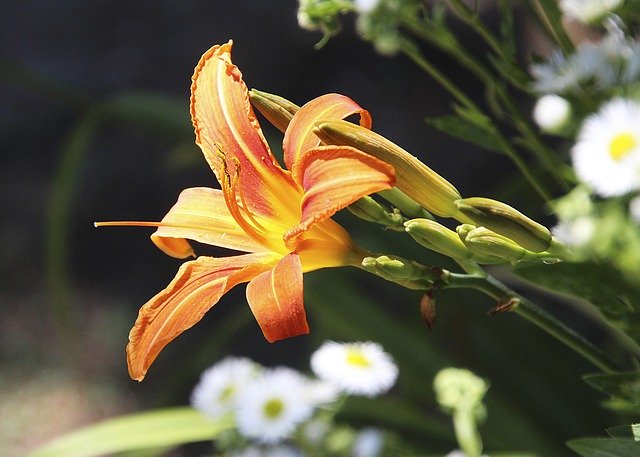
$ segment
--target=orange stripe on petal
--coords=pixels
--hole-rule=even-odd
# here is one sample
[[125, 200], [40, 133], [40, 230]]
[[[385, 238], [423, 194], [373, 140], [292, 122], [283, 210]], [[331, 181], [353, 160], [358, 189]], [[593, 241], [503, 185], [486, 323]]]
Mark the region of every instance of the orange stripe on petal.
[[262, 273], [255, 278], [248, 284], [246, 292], [250, 307], [268, 342], [272, 342], [286, 338], [308, 333], [309, 332], [303, 300], [303, 274], [300, 260], [297, 254], [289, 254], [277, 263], [273, 270]]
[[300, 176], [296, 175], [295, 164], [306, 151], [319, 145], [321, 140], [312, 132], [316, 122], [325, 119], [343, 119], [356, 113], [360, 113], [360, 125], [366, 128], [371, 128], [372, 123], [370, 114], [351, 99], [343, 95], [337, 94], [327, 94], [309, 101], [294, 115], [286, 131], [283, 142], [284, 158], [287, 168], [293, 171], [293, 175], [296, 182], [301, 183]]
[[151, 236], [152, 241], [162, 250], [169, 255], [179, 258], [184, 258], [194, 254], [186, 239], [202, 243], [245, 252], [254, 252], [265, 251], [265, 248], [248, 236], [238, 225], [227, 208], [222, 191], [210, 188], [199, 187], [186, 189], [180, 193], [176, 203], [162, 220], [161, 225]]
[[246, 255], [223, 258], [201, 257], [193, 261], [185, 262], [180, 268], [176, 276], [166, 288], [141, 307], [137, 320], [129, 335], [129, 343], [127, 347], [127, 361], [131, 378], [139, 381], [143, 379], [149, 367], [164, 347], [180, 334], [200, 321], [204, 314], [217, 303], [221, 296], [236, 284], [249, 281], [264, 271], [272, 267], [275, 262], [272, 256], [260, 254], [248, 254]]
[[[283, 205], [287, 205], [287, 201], [279, 197], [283, 189], [295, 187], [288, 171], [284, 170], [278, 165], [269, 148], [250, 104], [248, 92], [240, 71], [231, 61], [232, 41], [222, 45], [215, 45], [203, 55], [196, 68], [192, 79], [191, 94], [191, 115], [196, 135], [196, 142], [202, 150], [207, 161], [221, 183], [226, 171], [232, 176], [240, 166], [240, 180], [244, 196], [251, 212], [266, 215], [277, 213], [272, 206], [279, 202]], [[225, 161], [227, 169], [225, 172], [223, 161]]]
[[285, 234], [285, 242], [290, 246], [297, 236], [308, 229], [313, 225], [330, 217], [340, 210], [366, 195], [390, 188], [395, 184], [395, 172], [392, 166], [370, 155], [348, 146], [320, 146], [307, 152], [296, 165], [305, 193], [302, 200], [302, 215], [300, 223]]

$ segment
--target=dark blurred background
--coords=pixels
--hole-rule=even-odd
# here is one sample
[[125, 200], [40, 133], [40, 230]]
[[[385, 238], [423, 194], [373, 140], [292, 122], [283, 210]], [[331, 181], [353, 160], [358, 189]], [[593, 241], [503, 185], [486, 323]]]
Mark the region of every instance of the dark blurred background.
[[[160, 406], [184, 404], [201, 371], [227, 354], [247, 355], [267, 365], [286, 364], [307, 370], [309, 353], [325, 339], [381, 341], [400, 364], [401, 380], [393, 396], [424, 413], [425, 424], [414, 423], [408, 439], [422, 450], [437, 453], [455, 448], [450, 420], [436, 409], [430, 385], [437, 370], [448, 365], [470, 368], [490, 381], [489, 419], [483, 430], [488, 450], [543, 450], [540, 455], [565, 455], [562, 441], [579, 435], [597, 434], [608, 424], [606, 416], [582, 414], [583, 409], [593, 411], [600, 398], [583, 386], [578, 376], [591, 369], [571, 353], [515, 316], [486, 317], [491, 303], [476, 294], [443, 294], [439, 303], [437, 328], [429, 333], [419, 320], [419, 295], [356, 271], [343, 269], [305, 274], [306, 299], [312, 335], [269, 345], [263, 339], [245, 303], [243, 285], [234, 289], [201, 322], [170, 345], [159, 357], [142, 385], [128, 380], [123, 346], [140, 305], [169, 282], [180, 263], [155, 249], [145, 228], [92, 228], [95, 220], [159, 220], [186, 186], [214, 186], [214, 178], [194, 144], [188, 116], [189, 79], [200, 55], [213, 44], [234, 40], [234, 62], [241, 68], [248, 86], [284, 96], [299, 104], [329, 91], [347, 94], [373, 113], [375, 129], [417, 155], [456, 185], [463, 195], [503, 196], [511, 188], [510, 203], [541, 209], [531, 189], [513, 192], [521, 181], [507, 160], [451, 139], [426, 126], [425, 117], [450, 113], [450, 98], [425, 75], [401, 56], [381, 56], [357, 37], [348, 18], [343, 32], [320, 50], [313, 50], [321, 35], [298, 28], [295, 1], [162, 1], [41, 0], [27, 2], [5, 1], [0, 4], [0, 139], [2, 147], [1, 188], [2, 193], [0, 319], [0, 445], [3, 455], [16, 456], [64, 432], [115, 414]], [[364, 247], [449, 266], [445, 259], [422, 252], [407, 238], [340, 214], [339, 218]], [[479, 90], [447, 60], [427, 48], [426, 53], [471, 92]], [[355, 423], [388, 425], [357, 404], [344, 416]], [[282, 138], [272, 129], [264, 128], [275, 151]]]

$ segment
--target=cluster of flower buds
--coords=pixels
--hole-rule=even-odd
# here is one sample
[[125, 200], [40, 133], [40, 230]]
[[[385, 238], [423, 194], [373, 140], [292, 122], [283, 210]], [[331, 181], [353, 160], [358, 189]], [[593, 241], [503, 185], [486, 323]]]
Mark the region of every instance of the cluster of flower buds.
[[[365, 197], [350, 207], [351, 212], [363, 219], [407, 232], [417, 243], [429, 249], [457, 260], [466, 260], [486, 264], [527, 261], [554, 261], [569, 257], [570, 253], [564, 245], [554, 237], [548, 229], [510, 206], [498, 201], [481, 197], [463, 198], [457, 189], [448, 181], [407, 151], [384, 137], [362, 126], [342, 120], [326, 119], [316, 123], [314, 132], [324, 143], [354, 147], [392, 165], [396, 172], [396, 188], [382, 196], [400, 211], [390, 211], [371, 197]], [[424, 278], [424, 273], [409, 261], [383, 256], [366, 258], [363, 267], [381, 276], [400, 280], [413, 288], [421, 285], [412, 283], [419, 278]], [[299, 107], [284, 98], [252, 89], [250, 96], [253, 105], [280, 130], [284, 130]], [[431, 213], [437, 216], [454, 219], [460, 223], [454, 231], [434, 220]], [[405, 219], [402, 214], [407, 215], [413, 219]]]

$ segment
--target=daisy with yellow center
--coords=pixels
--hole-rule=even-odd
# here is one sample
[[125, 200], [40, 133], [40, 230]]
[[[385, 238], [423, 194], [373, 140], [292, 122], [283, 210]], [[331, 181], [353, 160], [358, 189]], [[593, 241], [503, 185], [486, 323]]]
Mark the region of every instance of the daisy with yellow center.
[[379, 395], [389, 390], [395, 383], [398, 373], [398, 369], [390, 355], [385, 352], [379, 344], [370, 342], [340, 343], [330, 341], [322, 345], [311, 357], [311, 368], [317, 376], [326, 381], [334, 383], [337, 387], [348, 394], [361, 395], [371, 397]]
[[640, 103], [629, 99], [616, 98], [608, 102], [596, 113], [588, 117], [583, 123], [579, 132], [577, 141], [571, 152], [574, 169], [579, 179], [590, 186], [596, 194], [605, 197], [623, 195], [640, 188]]

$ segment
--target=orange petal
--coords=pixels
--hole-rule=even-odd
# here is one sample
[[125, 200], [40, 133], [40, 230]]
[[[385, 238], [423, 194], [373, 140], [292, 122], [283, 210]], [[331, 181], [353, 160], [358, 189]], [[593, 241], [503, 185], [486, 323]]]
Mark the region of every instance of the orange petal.
[[227, 209], [222, 191], [210, 188], [200, 187], [184, 189], [179, 196], [176, 203], [162, 220], [161, 225], [151, 237], [152, 241], [162, 250], [169, 255], [179, 258], [184, 258], [194, 254], [186, 239], [192, 240], [202, 243], [245, 252], [257, 252], [266, 250], [251, 238], [240, 228]]
[[273, 206], [277, 201], [286, 206], [286, 200], [279, 197], [288, 188], [296, 188], [289, 174], [278, 165], [267, 144], [249, 101], [248, 91], [239, 69], [231, 61], [232, 42], [214, 46], [201, 57], [192, 78], [191, 95], [191, 115], [197, 142], [219, 181], [225, 179], [226, 170], [232, 177], [240, 167], [240, 183], [243, 193], [243, 197], [251, 212], [266, 215], [277, 213]]
[[307, 230], [313, 225], [332, 216], [333, 214], [366, 195], [390, 188], [395, 184], [395, 172], [392, 166], [370, 155], [348, 146], [320, 146], [306, 152], [296, 164], [297, 174], [302, 177], [302, 183], [305, 193], [301, 203], [302, 215], [300, 223], [288, 231], [285, 235], [285, 241], [289, 244], [301, 233]]
[[300, 260], [297, 254], [289, 254], [278, 262], [272, 270], [262, 273], [253, 279], [248, 285], [246, 291], [248, 302], [255, 317], [260, 326], [267, 341], [272, 342], [301, 334], [305, 334], [309, 332], [303, 300], [303, 275]]
[[210, 308], [216, 304], [222, 295], [236, 284], [248, 281], [272, 267], [275, 262], [272, 256], [261, 254], [248, 254], [225, 258], [200, 257], [194, 261], [184, 262], [173, 281], [162, 291], [141, 307], [137, 320], [129, 335], [129, 343], [127, 347], [127, 361], [131, 378], [139, 381], [143, 379], [149, 367], [164, 347], [181, 333], [196, 324]]
[[313, 132], [315, 122], [325, 119], [343, 119], [356, 113], [360, 113], [360, 125], [369, 129], [372, 123], [370, 114], [351, 99], [343, 95], [337, 94], [327, 94], [309, 101], [294, 115], [286, 131], [283, 142], [284, 158], [287, 168], [293, 171], [293, 175], [296, 182], [300, 183], [300, 177], [296, 175], [294, 164], [306, 151], [319, 145], [321, 141]]

